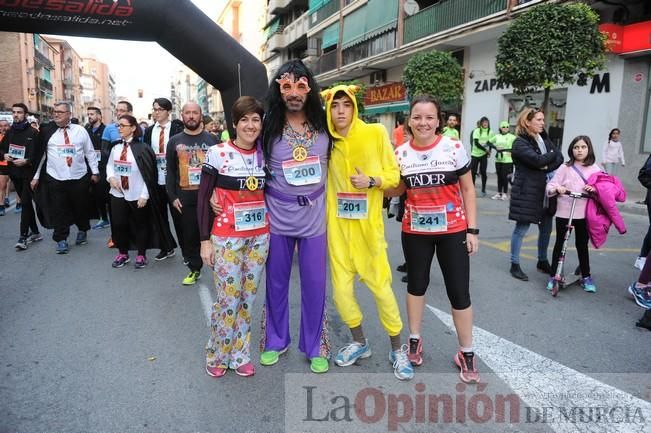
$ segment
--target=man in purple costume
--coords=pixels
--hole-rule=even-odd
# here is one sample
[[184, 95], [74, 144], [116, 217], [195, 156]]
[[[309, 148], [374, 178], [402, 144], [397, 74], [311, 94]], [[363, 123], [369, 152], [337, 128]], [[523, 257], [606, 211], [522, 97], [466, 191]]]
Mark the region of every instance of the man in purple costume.
[[310, 361], [311, 371], [324, 374], [328, 369], [328, 360], [330, 356], [326, 311], [326, 254], [325, 189], [330, 140], [327, 130], [326, 117], [320, 99], [318, 86], [308, 68], [299, 60], [291, 60], [279, 68], [268, 89], [266, 115], [263, 128], [263, 147], [270, 176], [265, 189], [266, 203], [270, 218], [270, 236], [269, 254], [266, 266], [266, 300], [264, 310], [260, 363], [264, 366], [274, 365], [290, 345], [289, 318], [289, 283], [294, 251], [298, 249], [301, 290], [301, 312], [299, 348]]

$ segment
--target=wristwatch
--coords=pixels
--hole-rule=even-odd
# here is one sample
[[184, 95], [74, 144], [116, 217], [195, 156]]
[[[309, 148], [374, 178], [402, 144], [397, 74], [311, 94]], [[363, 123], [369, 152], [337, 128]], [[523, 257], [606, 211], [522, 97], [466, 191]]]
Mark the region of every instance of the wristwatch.
[[478, 235], [479, 233], [479, 229], [475, 228], [467, 228], [466, 232], [469, 234]]
[[368, 187], [369, 189], [374, 187], [376, 186], [376, 182], [374, 178], [373, 177], [369, 177], [369, 185]]

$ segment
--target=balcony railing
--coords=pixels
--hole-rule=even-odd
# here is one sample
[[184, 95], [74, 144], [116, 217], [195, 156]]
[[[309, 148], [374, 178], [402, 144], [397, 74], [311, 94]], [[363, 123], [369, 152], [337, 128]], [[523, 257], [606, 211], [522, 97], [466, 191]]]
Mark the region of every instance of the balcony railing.
[[305, 13], [286, 26], [283, 32], [285, 36], [285, 43], [288, 45], [292, 44], [293, 42], [306, 35], [309, 28], [309, 15]]
[[309, 20], [309, 24], [310, 28], [314, 27], [332, 15], [339, 10], [340, 3], [339, 0], [330, 0], [328, 3], [310, 15]]
[[314, 70], [315, 75], [321, 74], [335, 69], [337, 68], [337, 50], [334, 50], [324, 54], [317, 60], [315, 65]]
[[507, 3], [503, 0], [445, 0], [424, 9], [405, 19], [404, 34], [404, 43], [406, 44], [460, 25], [471, 22], [504, 10]]
[[285, 10], [289, 5], [292, 1], [293, 0], [269, 0], [268, 9], [269, 13], [272, 14], [277, 15]]
[[268, 39], [267, 44], [267, 51], [270, 52], [274, 51], [278, 51], [287, 46], [285, 35], [282, 31], [278, 33], [275, 33]]
[[53, 90], [53, 85], [49, 81], [39, 78], [39, 88], [42, 90], [46, 90], [52, 92]]
[[42, 53], [38, 50], [34, 49], [35, 57], [35, 61], [39, 64], [49, 69], [53, 69], [55, 67], [54, 66], [47, 56]]

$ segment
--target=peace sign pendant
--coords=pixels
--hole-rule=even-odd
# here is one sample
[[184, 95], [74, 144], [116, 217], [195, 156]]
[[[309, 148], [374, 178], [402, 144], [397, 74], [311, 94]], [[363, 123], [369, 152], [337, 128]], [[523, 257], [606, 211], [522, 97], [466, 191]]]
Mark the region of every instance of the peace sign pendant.
[[293, 149], [292, 155], [294, 160], [298, 162], [300, 162], [304, 161], [307, 157], [308, 153], [307, 149], [303, 146], [298, 146]]
[[259, 183], [258, 179], [254, 176], [250, 176], [246, 178], [245, 185], [249, 191], [255, 191], [258, 189]]

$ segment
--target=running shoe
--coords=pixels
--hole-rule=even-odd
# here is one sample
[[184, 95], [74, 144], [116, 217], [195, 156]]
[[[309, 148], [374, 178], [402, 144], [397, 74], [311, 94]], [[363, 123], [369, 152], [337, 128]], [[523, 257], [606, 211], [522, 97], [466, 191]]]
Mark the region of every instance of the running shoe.
[[20, 203], [16, 203], [16, 205], [14, 211], [15, 214], [20, 214], [22, 211], [22, 204]]
[[501, 200], [502, 195], [500, 194], [502, 193], [497, 193], [490, 198], [493, 200]]
[[589, 293], [595, 293], [597, 290], [596, 286], [591, 276], [588, 276], [580, 279], [580, 284], [584, 291], [585, 291]]
[[223, 377], [226, 374], [227, 368], [216, 366], [214, 367], [206, 366], [206, 371], [209, 376], [217, 378]]
[[253, 376], [255, 373], [255, 368], [251, 362], [249, 362], [236, 368], [235, 371], [238, 376], [247, 377]]
[[182, 284], [185, 285], [193, 285], [199, 280], [201, 275], [200, 271], [190, 271], [188, 275], [183, 279]]
[[4, 216], [6, 212], [5, 209], [5, 207], [4, 206], [0, 206], [0, 216]]
[[310, 370], [313, 372], [318, 374], [325, 373], [329, 370], [329, 365], [328, 360], [324, 357], [322, 357], [318, 356], [320, 357], [315, 357], [310, 360]]
[[549, 277], [548, 282], [546, 288], [548, 291], [552, 291], [554, 286], [555, 281], [555, 277]]
[[279, 356], [285, 353], [289, 348], [285, 348], [279, 351], [270, 350], [265, 351], [260, 354], [260, 364], [264, 366], [271, 366], [275, 364], [279, 361]]
[[405, 343], [400, 349], [395, 351], [391, 351], [389, 355], [389, 359], [393, 366], [394, 370], [394, 375], [400, 380], [411, 380], [414, 376], [414, 372], [413, 367], [409, 360], [408, 355], [409, 351], [408, 347]]
[[113, 269], [114, 268], [119, 268], [123, 267], [128, 263], [130, 262], [130, 257], [126, 254], [118, 254], [114, 260], [112, 264]]
[[636, 283], [634, 281], [628, 288], [628, 292], [632, 295], [636, 303], [641, 307], [645, 309], [651, 309], [651, 287], [648, 286], [644, 287], [636, 287]]
[[22, 236], [21, 236], [15, 245], [15, 247], [17, 251], [26, 250], [27, 248], [27, 238]]
[[43, 238], [42, 234], [38, 233], [33, 233], [29, 235], [27, 239], [27, 242], [30, 243], [38, 242], [43, 240]]
[[105, 220], [99, 220], [96, 224], [92, 226], [92, 230], [104, 229], [105, 228], [110, 227], [110, 222]]
[[175, 251], [174, 250], [166, 251], [161, 250], [157, 256], [155, 258], [156, 261], [161, 261], [166, 259], [175, 255]]
[[5, 207], [9, 207], [10, 205], [10, 201], [9, 197], [5, 197], [4, 202], [3, 202]]
[[399, 272], [406, 273], [407, 271], [407, 264], [406, 262], [396, 267], [396, 270]]
[[505, 201], [509, 200], [508, 194], [507, 193], [503, 193], [501, 197], [502, 202], [503, 201]]
[[148, 262], [145, 256], [139, 255], [136, 258], [135, 265], [133, 266], [137, 269], [141, 269], [147, 266]]
[[460, 370], [459, 375], [460, 379], [465, 383], [480, 383], [480, 377], [475, 365], [474, 356], [474, 352], [463, 352], [459, 351], [455, 354], [454, 361], [455, 363]]
[[369, 358], [372, 354], [370, 347], [366, 338], [364, 344], [355, 341], [341, 348], [338, 353], [335, 359], [335, 363], [339, 366], [343, 367], [353, 365], [358, 359]]
[[84, 245], [88, 243], [87, 240], [87, 235], [86, 231], [79, 231], [76, 238], [75, 245]]
[[56, 253], [59, 254], [67, 254], [69, 251], [69, 246], [67, 241], [66, 240], [62, 240], [62, 241], [57, 242]]
[[409, 338], [409, 353], [408, 358], [412, 365], [416, 366], [420, 366], [423, 364], [422, 351], [422, 338]]

